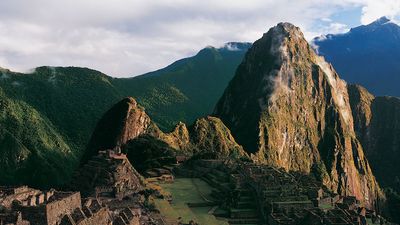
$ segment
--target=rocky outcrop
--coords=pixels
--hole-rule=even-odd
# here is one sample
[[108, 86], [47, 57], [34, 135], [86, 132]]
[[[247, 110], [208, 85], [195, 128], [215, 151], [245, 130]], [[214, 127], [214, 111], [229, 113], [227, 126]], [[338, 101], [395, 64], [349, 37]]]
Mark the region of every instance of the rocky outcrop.
[[92, 156], [96, 155], [99, 150], [119, 148], [126, 143], [142, 134], [149, 132], [154, 125], [142, 107], [138, 106], [137, 102], [133, 98], [129, 97], [123, 99], [106, 112], [97, 124], [90, 140], [86, 151], [83, 157], [82, 161], [85, 162]]
[[238, 158], [247, 156], [246, 152], [242, 149], [244, 148], [238, 144], [237, 144], [230, 131], [223, 123], [219, 118], [209, 116], [204, 118], [198, 119], [195, 123], [191, 128], [191, 142], [193, 149], [194, 154], [204, 155], [204, 157], [215, 158], [224, 158], [231, 157]]
[[172, 148], [180, 150], [189, 150], [190, 148], [190, 136], [189, 131], [185, 123], [179, 122], [181, 123], [178, 123], [173, 131], [169, 133], [165, 133], [158, 129], [153, 129], [152, 136], [156, 137], [166, 143]]
[[[199, 119], [189, 128], [182, 122], [178, 123], [173, 131], [167, 133], [160, 130], [156, 124], [152, 122], [150, 118], [142, 107], [141, 108], [133, 98], [129, 97], [122, 100], [115, 105], [100, 119], [83, 158], [83, 163], [92, 156], [96, 155], [99, 150], [110, 149], [127, 149], [138, 151], [137, 145], [141, 148], [151, 143], [151, 149], [165, 149], [165, 144], [170, 149], [174, 149], [181, 154], [192, 155], [193, 153], [213, 155], [215, 157], [227, 157], [233, 153], [239, 157], [247, 155], [241, 146], [236, 143], [228, 128], [224, 125], [220, 119], [213, 117], [207, 117]], [[128, 147], [125, 145], [141, 136], [144, 136], [140, 141], [132, 143]], [[153, 145], [158, 144], [162, 145], [158, 147]], [[150, 139], [159, 141], [148, 141]]]
[[253, 153], [253, 159], [259, 162], [291, 170], [309, 173], [315, 168], [320, 168], [319, 173], [326, 186], [332, 190], [344, 195], [354, 195], [367, 205], [372, 206], [380, 191], [353, 128], [353, 121], [346, 84], [329, 64], [322, 58], [316, 55], [304, 38], [299, 28], [287, 23], [281, 23], [271, 29], [253, 44], [216, 107], [214, 114], [222, 119], [238, 142], [243, 145], [248, 152]]

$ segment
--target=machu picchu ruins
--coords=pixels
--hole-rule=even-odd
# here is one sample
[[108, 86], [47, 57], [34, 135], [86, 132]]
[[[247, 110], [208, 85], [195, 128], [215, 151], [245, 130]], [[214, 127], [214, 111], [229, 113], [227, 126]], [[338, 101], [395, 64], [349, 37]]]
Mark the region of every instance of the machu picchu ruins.
[[[102, 224], [106, 225], [111, 224], [125, 225], [154, 224], [151, 217], [147, 215], [148, 211], [143, 205], [143, 197], [139, 192], [143, 186], [140, 176], [130, 164], [125, 155], [111, 150], [99, 152], [101, 153], [82, 167], [86, 172], [94, 174], [82, 174], [78, 176], [81, 183], [82, 192], [76, 191], [59, 191], [52, 189], [48, 191], [42, 191], [25, 186], [15, 187], [0, 187], [0, 225], [83, 225]], [[90, 182], [93, 186], [88, 187], [83, 181]], [[83, 192], [85, 197], [81, 196]]]

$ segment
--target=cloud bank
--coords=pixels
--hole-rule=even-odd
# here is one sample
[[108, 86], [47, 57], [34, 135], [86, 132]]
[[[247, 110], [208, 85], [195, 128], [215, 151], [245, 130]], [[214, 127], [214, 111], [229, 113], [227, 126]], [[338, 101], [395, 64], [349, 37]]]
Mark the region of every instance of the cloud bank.
[[360, 22], [367, 23], [384, 15], [395, 19], [400, 13], [400, 2], [396, 0], [373, 1], [369, 0], [339, 0], [334, 2], [323, 0], [234, 0], [230, 1], [216, 0], [166, 0], [160, 1], [126, 0], [1, 0], [0, 5], [0, 66], [18, 71], [25, 71], [41, 65], [60, 66], [72, 65], [93, 68], [113, 76], [133, 76], [163, 67], [178, 59], [192, 55], [202, 48], [209, 45], [220, 46], [229, 41], [244, 41], [253, 42], [272, 26], [281, 21], [291, 22], [300, 27], [309, 39], [320, 34], [342, 32], [348, 29], [347, 25], [330, 20], [330, 16], [348, 8], [360, 8]]

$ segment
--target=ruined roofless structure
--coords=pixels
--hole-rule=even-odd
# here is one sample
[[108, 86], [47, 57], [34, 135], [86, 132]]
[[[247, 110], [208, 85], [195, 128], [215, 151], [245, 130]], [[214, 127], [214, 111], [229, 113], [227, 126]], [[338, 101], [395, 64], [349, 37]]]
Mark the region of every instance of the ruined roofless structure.
[[142, 186], [141, 176], [133, 167], [130, 163], [125, 154], [123, 154], [118, 151], [110, 150], [100, 151], [98, 155], [93, 157], [75, 173], [72, 183], [72, 187], [73, 189], [81, 192], [83, 196], [102, 197], [107, 197], [121, 199], [126, 196], [136, 193], [141, 190]]
[[4, 187], [0, 188], [0, 204], [2, 211], [0, 214], [0, 224], [24, 225], [35, 224], [57, 225], [63, 216], [69, 214], [73, 214], [77, 209], [81, 209], [82, 206], [81, 201], [81, 197], [79, 192], [61, 192], [53, 190], [46, 191], [42, 191], [30, 188], [26, 186], [19, 187]]
[[113, 224], [125, 224], [138, 225], [141, 214], [140, 210], [134, 210], [127, 208], [122, 208], [115, 211], [111, 211], [96, 198], [89, 198], [82, 200], [79, 192], [62, 192], [53, 190], [47, 191], [42, 191], [30, 188], [25, 185], [20, 187], [0, 187], [0, 225], [91, 225], [96, 224], [100, 225]]

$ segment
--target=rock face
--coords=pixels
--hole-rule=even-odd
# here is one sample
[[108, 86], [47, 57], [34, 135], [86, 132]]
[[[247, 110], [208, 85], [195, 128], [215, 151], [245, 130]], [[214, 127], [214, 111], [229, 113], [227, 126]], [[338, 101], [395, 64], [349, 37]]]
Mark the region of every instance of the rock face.
[[347, 89], [347, 84], [341, 80], [333, 68], [315, 53], [304, 38], [299, 28], [287, 23], [281, 23], [271, 29], [253, 44], [216, 107], [214, 114], [222, 119], [238, 142], [249, 152], [254, 154], [253, 158], [260, 162], [296, 171], [311, 172], [313, 168], [317, 169], [325, 185], [332, 190], [344, 195], [353, 195], [371, 207], [380, 192], [362, 148], [354, 132], [352, 116]]
[[148, 132], [153, 125], [149, 117], [145, 112], [143, 108], [141, 108], [133, 98], [129, 97], [130, 98], [125, 98], [116, 104], [109, 110], [104, 115], [100, 120], [97, 125], [89, 143], [87, 149], [83, 158], [83, 162], [86, 162], [90, 157], [94, 155], [100, 150], [112, 149], [120, 147], [128, 142], [128, 141], [137, 137], [141, 134]]
[[172, 148], [180, 150], [187, 150], [190, 146], [190, 136], [189, 131], [185, 123], [179, 122], [181, 123], [178, 123], [173, 131], [169, 133], [165, 133], [158, 129], [157, 128], [153, 129], [153, 131], [151, 135], [163, 141], [169, 145]]
[[194, 154], [202, 154], [211, 158], [225, 158], [230, 156], [237, 158], [242, 157], [247, 155], [243, 149], [243, 147], [237, 144], [230, 131], [223, 123], [219, 118], [209, 116], [205, 118], [198, 119], [195, 123], [191, 128], [191, 143], [194, 148]]
[[349, 85], [350, 100], [354, 119], [354, 125], [357, 135], [363, 146], [365, 153], [369, 160], [374, 173], [382, 186], [395, 188], [396, 182], [400, 177], [400, 165], [397, 160], [400, 156], [400, 99], [395, 97], [375, 97], [366, 90], [360, 86], [354, 85]]

